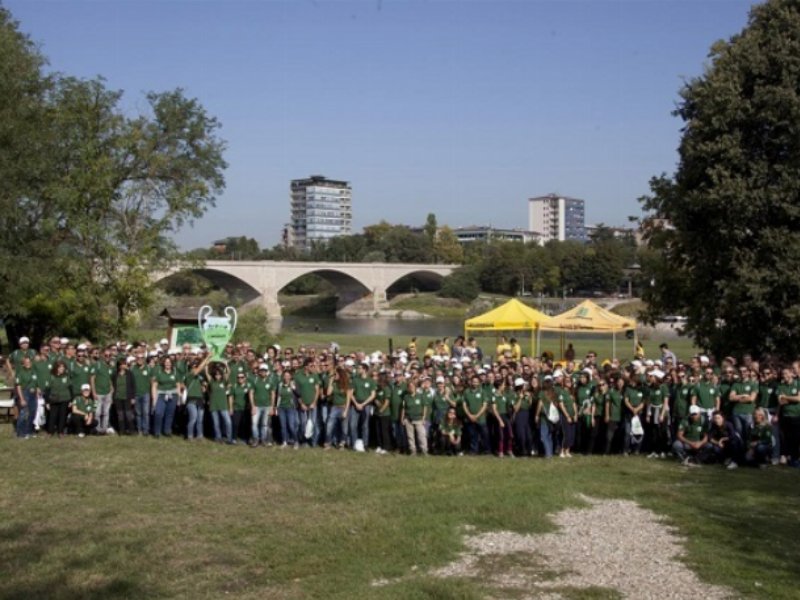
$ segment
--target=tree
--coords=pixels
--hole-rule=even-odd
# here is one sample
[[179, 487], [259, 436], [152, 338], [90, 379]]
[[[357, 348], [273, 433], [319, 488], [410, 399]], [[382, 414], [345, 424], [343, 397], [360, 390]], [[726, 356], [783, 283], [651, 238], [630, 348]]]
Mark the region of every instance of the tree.
[[[0, 8], [0, 157], [0, 280], [5, 291], [0, 303], [0, 313], [11, 337], [22, 331], [34, 332], [38, 339], [56, 327], [65, 327], [55, 298], [62, 297], [63, 305], [75, 306], [84, 329], [80, 334], [90, 336], [122, 331], [131, 312], [146, 307], [153, 293], [149, 275], [166, 267], [178, 255], [171, 237], [179, 228], [204, 214], [224, 185], [223, 142], [216, 136], [219, 125], [196, 100], [186, 98], [180, 90], [146, 95], [148, 109], [143, 115], [129, 116], [120, 108], [121, 92], [108, 90], [103, 79], [87, 80], [43, 74], [45, 61], [27, 37], [22, 35], [6, 10]], [[64, 297], [64, 290], [71, 290], [76, 299]]]
[[[261, 258], [262, 252], [257, 241], [255, 239], [244, 236], [234, 237], [225, 238], [222, 242], [225, 248], [224, 252], [218, 254], [219, 258], [234, 260], [257, 260]], [[213, 248], [208, 256], [214, 256]]]
[[698, 345], [719, 352], [773, 353], [794, 358], [800, 351], [800, 92], [800, 4], [787, 0], [773, 0], [753, 7], [745, 30], [728, 40], [713, 44], [705, 74], [687, 82], [680, 92], [681, 100], [675, 113], [684, 123], [677, 170], [672, 178], [665, 175], [651, 179], [651, 194], [641, 200], [649, 223], [648, 246], [661, 255], [642, 264], [645, 280], [651, 280], [644, 293], [651, 319], [661, 314], [686, 314], [687, 329]]
[[449, 264], [458, 264], [462, 262], [464, 257], [463, 249], [456, 236], [450, 227], [444, 226], [438, 232], [433, 242], [433, 252], [435, 262]]
[[432, 244], [436, 237], [438, 230], [437, 219], [435, 213], [429, 213], [427, 216], [425, 225], [422, 231]]
[[476, 268], [471, 266], [458, 268], [450, 275], [444, 278], [439, 294], [441, 297], [458, 299], [464, 302], [470, 302], [478, 296], [481, 290], [479, 280], [478, 272]]

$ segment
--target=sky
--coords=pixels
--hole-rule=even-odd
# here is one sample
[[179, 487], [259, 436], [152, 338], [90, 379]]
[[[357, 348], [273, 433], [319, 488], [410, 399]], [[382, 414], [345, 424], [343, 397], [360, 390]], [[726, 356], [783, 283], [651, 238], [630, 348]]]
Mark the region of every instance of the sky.
[[734, 0], [490, 0], [371, 0], [367, 1], [279, 0], [0, 0], [48, 57], [51, 69], [81, 77], [103, 76], [111, 88], [124, 90], [124, 109], [132, 115], [143, 109], [145, 92], [182, 88], [220, 120], [227, 149], [226, 189], [203, 218], [178, 233], [176, 240], [183, 249], [209, 246], [213, 240], [236, 235], [253, 236], [264, 248], [275, 245], [289, 216], [289, 180], [319, 174], [352, 182], [354, 231], [380, 220], [419, 226], [432, 211], [440, 224], [527, 228], [527, 198], [552, 192], [585, 199], [587, 224], [626, 225], [628, 216], [641, 213], [636, 199], [647, 192], [650, 176], [675, 170], [681, 123], [672, 113], [683, 81], [702, 74], [712, 42], [730, 37], [745, 27], [751, 3]]

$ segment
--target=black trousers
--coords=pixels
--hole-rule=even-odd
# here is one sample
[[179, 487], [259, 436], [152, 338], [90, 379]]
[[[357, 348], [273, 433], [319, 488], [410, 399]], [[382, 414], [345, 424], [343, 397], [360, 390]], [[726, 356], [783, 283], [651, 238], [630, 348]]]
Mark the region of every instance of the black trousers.
[[619, 422], [615, 421], [609, 421], [606, 425], [606, 436], [605, 453], [606, 455], [611, 454], [612, 446], [619, 426]]
[[[234, 440], [239, 437], [241, 425], [244, 413], [244, 410], [234, 410], [232, 417], [232, 426], [233, 438]], [[246, 437], [249, 438], [249, 435]]]
[[130, 400], [114, 400], [114, 405], [117, 417], [117, 425], [118, 433], [123, 434], [133, 433], [135, 430], [135, 425], [133, 408]]
[[87, 426], [85, 422], [85, 416], [76, 414], [72, 413], [74, 414], [70, 414], [69, 419], [71, 427], [76, 434], [87, 433], [87, 432], [91, 426]]
[[68, 403], [66, 402], [59, 402], [57, 403], [50, 403], [50, 408], [48, 424], [48, 432], [52, 435], [57, 433], [62, 434], [66, 426]]
[[783, 425], [783, 437], [781, 449], [781, 454], [790, 456], [792, 460], [798, 460], [800, 457], [800, 417], [781, 416], [781, 421]]
[[375, 419], [377, 438], [377, 445], [384, 450], [389, 451], [394, 451], [394, 445], [392, 437], [390, 433], [391, 425], [391, 416], [380, 416]]

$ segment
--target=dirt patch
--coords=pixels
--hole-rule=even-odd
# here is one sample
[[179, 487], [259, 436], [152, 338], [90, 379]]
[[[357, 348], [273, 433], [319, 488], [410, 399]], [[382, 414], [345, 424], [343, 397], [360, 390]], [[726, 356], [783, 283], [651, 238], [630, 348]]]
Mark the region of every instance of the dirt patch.
[[617, 500], [600, 500], [583, 497], [588, 507], [564, 510], [551, 517], [558, 530], [547, 534], [525, 535], [504, 531], [465, 535], [464, 542], [466, 549], [457, 560], [430, 573], [436, 577], [458, 577], [476, 579], [488, 587], [496, 597], [537, 598], [603, 597], [677, 599], [693, 596], [711, 600], [735, 597], [732, 590], [702, 582], [683, 561], [685, 540], [659, 516], [631, 501]]

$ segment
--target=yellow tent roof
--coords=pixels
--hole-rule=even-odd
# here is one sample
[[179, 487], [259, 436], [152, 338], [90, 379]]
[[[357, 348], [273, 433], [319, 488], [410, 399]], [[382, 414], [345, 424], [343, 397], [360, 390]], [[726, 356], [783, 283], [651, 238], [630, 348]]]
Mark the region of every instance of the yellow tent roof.
[[515, 299], [511, 299], [506, 303], [483, 314], [467, 320], [465, 324], [465, 330], [526, 330], [539, 328], [550, 321], [550, 317], [534, 309]]
[[636, 329], [636, 320], [617, 315], [601, 307], [590, 300], [585, 300], [575, 307], [561, 314], [552, 317], [548, 323], [542, 326], [542, 329], [554, 331], [614, 332]]

